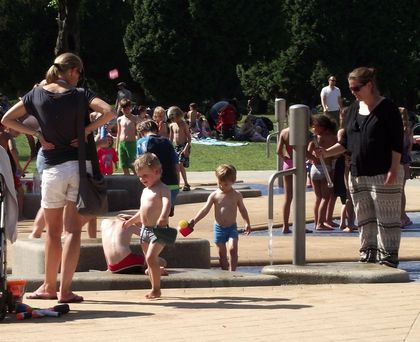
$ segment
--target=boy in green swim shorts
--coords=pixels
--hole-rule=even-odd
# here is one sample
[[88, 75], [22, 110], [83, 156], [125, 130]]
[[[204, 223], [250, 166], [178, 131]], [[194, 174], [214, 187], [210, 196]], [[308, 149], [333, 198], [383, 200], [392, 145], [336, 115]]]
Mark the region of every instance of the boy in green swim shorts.
[[[237, 191], [232, 187], [236, 180], [236, 169], [233, 165], [221, 164], [216, 170], [218, 189], [210, 194], [205, 205], [197, 214], [194, 218], [189, 221], [191, 228], [208, 214], [212, 206], [214, 205], [215, 222], [214, 227], [214, 234], [215, 242], [218, 248], [219, 254], [219, 261], [222, 269], [225, 270], [235, 271], [237, 266], [238, 256], [238, 235], [236, 219], [238, 209], [245, 223], [245, 229], [247, 236], [251, 231], [251, 227], [248, 212], [243, 202], [243, 198], [241, 193]], [[230, 266], [227, 255], [227, 245], [228, 245], [230, 257]]]
[[130, 175], [130, 168], [135, 175], [133, 163], [136, 158], [136, 127], [138, 120], [136, 116], [131, 113], [132, 105], [130, 100], [126, 99], [122, 99], [120, 102], [121, 111], [125, 114], [121, 116], [117, 119], [117, 142], [116, 142], [119, 160], [119, 167], [123, 169], [124, 175]]

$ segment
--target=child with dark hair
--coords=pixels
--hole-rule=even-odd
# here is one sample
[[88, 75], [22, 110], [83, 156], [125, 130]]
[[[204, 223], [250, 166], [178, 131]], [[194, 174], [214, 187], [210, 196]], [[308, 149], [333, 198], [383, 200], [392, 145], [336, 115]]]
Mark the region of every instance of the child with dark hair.
[[[331, 196], [334, 196], [332, 189], [328, 187], [325, 172], [329, 172], [332, 179], [333, 173], [333, 158], [328, 158], [324, 159], [327, 170], [324, 170], [321, 164], [320, 159], [316, 157], [315, 153], [316, 145], [316, 141], [311, 141], [308, 146], [308, 153], [312, 156], [311, 159], [312, 165], [310, 173], [312, 184], [316, 197], [314, 208], [315, 229], [319, 231], [324, 230], [335, 230], [327, 222], [327, 210], [331, 200]], [[327, 148], [334, 145], [337, 142], [336, 129], [335, 123], [324, 114], [313, 115], [312, 121], [313, 133], [318, 145], [323, 148]]]
[[126, 99], [122, 99], [120, 102], [121, 111], [124, 112], [122, 116], [118, 117], [117, 122], [117, 140], [116, 144], [118, 153], [118, 157], [120, 166], [123, 170], [125, 176], [130, 174], [130, 168], [134, 172], [133, 163], [136, 157], [136, 126], [139, 118], [131, 113], [132, 105], [130, 100]]

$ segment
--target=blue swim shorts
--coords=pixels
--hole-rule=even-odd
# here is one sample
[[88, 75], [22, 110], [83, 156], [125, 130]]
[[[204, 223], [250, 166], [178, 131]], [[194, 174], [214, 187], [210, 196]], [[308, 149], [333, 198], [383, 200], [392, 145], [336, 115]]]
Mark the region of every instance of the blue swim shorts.
[[238, 239], [238, 234], [237, 227], [236, 223], [228, 227], [223, 227], [216, 223], [214, 225], [214, 240], [216, 244], [221, 243], [225, 243], [230, 239]]

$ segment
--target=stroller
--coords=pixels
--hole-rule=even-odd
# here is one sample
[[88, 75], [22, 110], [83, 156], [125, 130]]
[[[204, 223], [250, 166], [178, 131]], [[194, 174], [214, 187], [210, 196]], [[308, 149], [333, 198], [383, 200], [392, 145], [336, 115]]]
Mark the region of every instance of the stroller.
[[3, 175], [0, 174], [0, 320], [2, 320], [6, 317], [7, 310], [12, 304], [7, 288], [7, 271], [6, 248], [7, 244], [6, 242], [5, 219], [5, 184]]

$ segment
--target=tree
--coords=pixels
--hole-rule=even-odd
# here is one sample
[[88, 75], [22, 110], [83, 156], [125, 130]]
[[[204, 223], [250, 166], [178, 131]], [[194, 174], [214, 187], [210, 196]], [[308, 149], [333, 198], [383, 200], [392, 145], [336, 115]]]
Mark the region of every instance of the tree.
[[79, 14], [80, 0], [57, 0], [58, 12], [57, 20], [58, 28], [58, 32], [56, 44], [55, 49], [55, 56], [59, 55], [65, 52], [73, 52], [79, 55], [80, 49], [80, 23]]
[[372, 66], [378, 69], [381, 92], [397, 101], [412, 106], [418, 93], [420, 59], [418, 14], [420, 10], [420, 3], [414, 0], [401, 2], [386, 0], [374, 0], [368, 1], [358, 0], [333, 2], [326, 0], [284, 0], [283, 9], [290, 38], [287, 48], [279, 51], [276, 57], [270, 60], [261, 60], [249, 67], [239, 68], [242, 88], [249, 93], [257, 85], [258, 94], [265, 98], [281, 95], [291, 102], [301, 102], [312, 106], [319, 103], [319, 90], [325, 85], [328, 74], [335, 74], [343, 94], [349, 101], [353, 99], [347, 87], [347, 74], [354, 68], [360, 66]]
[[48, 1], [36, 0], [17, 0], [13, 1], [5, 0], [0, 0], [0, 39], [2, 46], [2, 51], [0, 55], [0, 90], [4, 93], [13, 98], [21, 95], [31, 89], [34, 83], [38, 82], [44, 78], [45, 71], [50, 64], [53, 57], [54, 42], [57, 33], [54, 18], [56, 13], [53, 8], [48, 7]]
[[[236, 72], [236, 65], [243, 63], [251, 63], [265, 55], [271, 58], [278, 45], [280, 30], [275, 29], [282, 23], [280, 19], [278, 1], [266, 2], [252, 2], [244, 0], [216, 0], [212, 1], [194, 0], [173, 2], [168, 0], [145, 0], [134, 2], [134, 19], [128, 26], [124, 41], [128, 57], [132, 65], [131, 72], [133, 78], [141, 84], [150, 96], [160, 103], [166, 105], [176, 103], [184, 105], [192, 101], [214, 100], [241, 95], [240, 85]], [[274, 18], [271, 22], [262, 20], [268, 12]]]
[[[113, 0], [102, 0], [99, 7], [96, 2], [88, 0], [82, 0], [80, 7], [80, 33], [81, 37], [80, 46], [80, 54], [83, 60], [85, 67], [85, 77], [89, 86], [96, 91], [100, 92], [100, 96], [110, 101], [115, 100], [116, 84], [122, 80], [126, 82], [131, 90], [138, 92], [138, 85], [133, 83], [129, 71], [130, 66], [124, 47], [123, 38], [127, 25], [132, 19], [132, 5], [129, 1]], [[108, 72], [115, 68], [119, 69], [119, 78], [111, 81], [108, 77]]]

